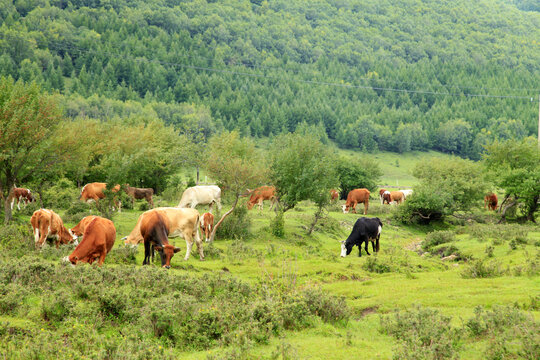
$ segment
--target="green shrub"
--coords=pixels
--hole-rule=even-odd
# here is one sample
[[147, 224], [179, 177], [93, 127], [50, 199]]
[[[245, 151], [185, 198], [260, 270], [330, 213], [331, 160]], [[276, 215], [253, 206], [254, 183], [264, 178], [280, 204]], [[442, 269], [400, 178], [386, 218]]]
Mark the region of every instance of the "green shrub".
[[397, 311], [393, 317], [389, 316], [381, 317], [381, 325], [380, 330], [384, 333], [393, 337], [400, 343], [394, 353], [394, 359], [448, 359], [456, 357], [460, 342], [461, 334], [459, 330], [452, 328], [450, 324], [451, 318], [442, 315], [436, 310], [416, 306], [415, 308], [403, 312]]
[[337, 297], [329, 294], [318, 288], [308, 288], [303, 290], [302, 295], [306, 303], [311, 314], [318, 316], [324, 321], [329, 323], [346, 322], [350, 315], [349, 310], [344, 297]]
[[385, 273], [394, 271], [394, 266], [376, 256], [368, 256], [366, 261], [362, 266], [362, 268], [370, 272], [381, 273]]
[[438, 245], [455, 241], [455, 233], [452, 231], [434, 231], [427, 234], [426, 239], [422, 243], [422, 249], [425, 251], [430, 252], [434, 247]]
[[60, 290], [56, 290], [56, 291], [45, 295], [43, 299], [41, 311], [42, 318], [47, 321], [54, 322], [59, 322], [65, 319], [70, 313], [70, 309], [73, 305], [73, 303], [69, 297], [64, 291]]
[[68, 179], [64, 178], [55, 181], [53, 185], [43, 191], [43, 203], [45, 208], [61, 209], [65, 209], [69, 208], [72, 204], [79, 201], [80, 191], [74, 183]]
[[278, 211], [277, 213], [276, 211], [276, 215], [270, 222], [270, 229], [272, 234], [277, 237], [282, 238], [285, 236], [284, 217], [283, 218], [284, 213], [282, 211]]
[[463, 278], [485, 278], [496, 277], [504, 275], [505, 271], [501, 268], [501, 264], [496, 261], [492, 261], [488, 263], [481, 259], [473, 261], [460, 273]]
[[[216, 233], [216, 237], [223, 239], [247, 239], [251, 237], [251, 221], [248, 215], [248, 211], [246, 207], [242, 206], [237, 206], [232, 213], [227, 216], [217, 229]], [[216, 224], [219, 220], [220, 216], [216, 213], [215, 220]]]
[[[137, 247], [125, 246], [121, 242], [121, 244], [114, 247], [107, 255], [106, 259], [106, 263], [125, 264], [133, 264], [133, 265], [137, 264], [136, 256], [138, 251]], [[205, 256], [206, 254], [206, 248], [205, 250]]]

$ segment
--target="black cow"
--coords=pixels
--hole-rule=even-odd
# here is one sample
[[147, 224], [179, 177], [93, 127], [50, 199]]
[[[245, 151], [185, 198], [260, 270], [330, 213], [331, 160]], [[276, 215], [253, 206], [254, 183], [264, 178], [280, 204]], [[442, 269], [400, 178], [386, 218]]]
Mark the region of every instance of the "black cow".
[[353, 227], [352, 231], [347, 240], [341, 242], [341, 257], [344, 257], [350, 254], [354, 245], [357, 245], [359, 249], [359, 256], [361, 256], [361, 246], [364, 241], [365, 243], [365, 250], [368, 255], [371, 255], [368, 251], [368, 242], [371, 241], [374, 252], [379, 252], [379, 240], [381, 231], [383, 224], [379, 218], [368, 218], [362, 217], [357, 220]]

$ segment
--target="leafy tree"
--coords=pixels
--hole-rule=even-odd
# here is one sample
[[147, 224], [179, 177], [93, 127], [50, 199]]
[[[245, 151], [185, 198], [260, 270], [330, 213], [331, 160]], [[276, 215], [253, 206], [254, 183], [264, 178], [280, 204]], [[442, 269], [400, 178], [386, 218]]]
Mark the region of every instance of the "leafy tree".
[[434, 159], [428, 162], [418, 164], [412, 174], [420, 180], [419, 185], [414, 187], [414, 192], [400, 208], [398, 217], [405, 222], [415, 222], [428, 223], [433, 220], [437, 220], [460, 211], [466, 211], [475, 205], [480, 204], [487, 189], [487, 185], [482, 177], [482, 167], [478, 164], [469, 160], [455, 158], [448, 160]]
[[361, 157], [350, 158], [342, 157], [337, 161], [337, 173], [339, 181], [340, 193], [340, 198], [345, 199], [350, 191], [357, 188], [366, 188], [372, 192], [376, 189], [378, 180], [382, 174], [382, 172], [376, 162], [366, 157], [359, 158]]
[[210, 139], [205, 156], [205, 163], [209, 174], [212, 178], [217, 179], [217, 183], [221, 188], [225, 197], [232, 200], [232, 208], [223, 214], [221, 218], [215, 225], [210, 237], [210, 243], [214, 240], [216, 232], [219, 227], [226, 217], [233, 212], [237, 205], [241, 195], [245, 192], [247, 188], [252, 188], [262, 182], [266, 177], [266, 168], [263, 166], [262, 155], [256, 150], [254, 142], [248, 139], [241, 138], [237, 132], [223, 132], [222, 134], [216, 135]]
[[11, 78], [1, 77], [0, 83], [0, 190], [5, 200], [5, 223], [9, 222], [12, 216], [11, 209], [7, 200], [9, 193], [16, 183], [21, 185], [47, 171], [55, 171], [61, 168], [60, 165], [70, 160], [72, 151], [76, 148], [77, 142], [75, 138], [63, 138], [58, 132], [62, 119], [55, 97], [42, 93], [40, 88], [34, 83], [26, 84], [21, 81], [16, 82]]
[[492, 178], [497, 186], [505, 190], [505, 195], [503, 204], [501, 204], [502, 214], [502, 221], [506, 220], [506, 211], [511, 208], [517, 206], [528, 220], [535, 222], [535, 213], [539, 207], [540, 193], [540, 151], [536, 139], [532, 138], [528, 138], [523, 140], [509, 140], [502, 142], [496, 141], [490, 145], [486, 146], [487, 152], [484, 156], [485, 161], [485, 165], [493, 174]]
[[319, 140], [317, 134], [302, 133], [284, 134], [275, 138], [270, 151], [271, 155], [270, 174], [271, 182], [276, 186], [278, 202], [283, 206], [280, 210], [284, 212], [295, 207], [299, 201], [311, 200], [318, 206], [315, 216], [308, 233], [312, 232], [317, 221], [322, 217], [324, 209], [329, 203], [330, 199], [329, 190], [338, 186], [335, 165], [335, 154]]

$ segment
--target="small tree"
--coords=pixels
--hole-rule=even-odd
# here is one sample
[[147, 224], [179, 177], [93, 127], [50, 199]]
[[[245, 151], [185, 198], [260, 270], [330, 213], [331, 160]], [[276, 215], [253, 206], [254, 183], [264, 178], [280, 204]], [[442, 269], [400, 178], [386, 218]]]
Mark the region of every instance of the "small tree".
[[337, 172], [341, 189], [340, 194], [340, 199], [345, 199], [350, 191], [357, 188], [366, 188], [371, 191], [376, 190], [378, 180], [382, 174], [382, 172], [376, 162], [368, 158], [347, 158], [343, 157], [338, 161]]
[[61, 165], [69, 161], [78, 142], [76, 138], [63, 137], [58, 131], [62, 118], [55, 97], [42, 93], [40, 88], [34, 83], [26, 84], [21, 81], [16, 82], [11, 78], [2, 78], [0, 80], [0, 189], [4, 198], [5, 222], [9, 222], [12, 217], [11, 208], [8, 201], [9, 194], [15, 184], [22, 184], [45, 173], [61, 171]]
[[295, 134], [284, 134], [277, 137], [271, 147], [271, 158], [270, 175], [272, 182], [277, 187], [277, 195], [280, 205], [280, 211], [284, 212], [295, 207], [298, 202], [305, 200], [310, 200], [316, 203], [317, 207], [314, 220], [308, 231], [310, 235], [316, 223], [322, 217], [324, 209], [330, 202], [330, 189], [337, 187], [338, 183], [335, 167], [336, 158], [328, 146], [323, 145], [315, 135], [294, 133]]
[[420, 181], [419, 185], [414, 188], [414, 193], [399, 210], [398, 216], [405, 222], [416, 221], [426, 223], [460, 211], [468, 210], [472, 206], [481, 202], [488, 187], [483, 180], [481, 165], [458, 157], [448, 160], [442, 160], [438, 159], [418, 164], [413, 173]]
[[226, 196], [232, 199], [232, 205], [231, 209], [224, 213], [219, 221], [215, 225], [210, 237], [210, 242], [213, 242], [217, 230], [225, 218], [234, 211], [242, 194], [249, 188], [261, 183], [266, 177], [266, 169], [263, 165], [262, 156], [257, 151], [254, 144], [251, 140], [244, 138], [240, 138], [238, 132], [225, 132], [211, 138], [207, 147], [206, 160], [207, 170], [211, 177], [218, 180], [218, 184], [221, 188]]
[[485, 159], [485, 165], [494, 175], [496, 185], [505, 190], [505, 197], [501, 208], [502, 216], [501, 221], [505, 220], [507, 210], [518, 205], [522, 211], [527, 220], [535, 222], [535, 213], [539, 207], [540, 193], [540, 152], [536, 140], [532, 138], [528, 138], [520, 141], [512, 140], [501, 142], [497, 141], [486, 147], [487, 153], [484, 157]]

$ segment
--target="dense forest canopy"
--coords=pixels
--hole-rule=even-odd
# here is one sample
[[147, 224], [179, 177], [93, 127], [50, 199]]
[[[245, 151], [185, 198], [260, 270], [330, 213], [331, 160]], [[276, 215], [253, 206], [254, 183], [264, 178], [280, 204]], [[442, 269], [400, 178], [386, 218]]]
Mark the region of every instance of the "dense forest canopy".
[[49, 90], [62, 93], [66, 116], [105, 120], [120, 117], [159, 118], [185, 132], [203, 132], [205, 137], [220, 129], [239, 130], [242, 135], [261, 137], [292, 131], [302, 122], [323, 127], [330, 138], [342, 147], [375, 150], [405, 151], [433, 149], [478, 159], [483, 145], [495, 139], [522, 138], [536, 133], [540, 71], [540, 13], [535, 1], [523, 0], [444, 1], [440, 0], [319, 0], [225, 1], [133, 0], [0, 0], [0, 74], [27, 81], [35, 80]]

